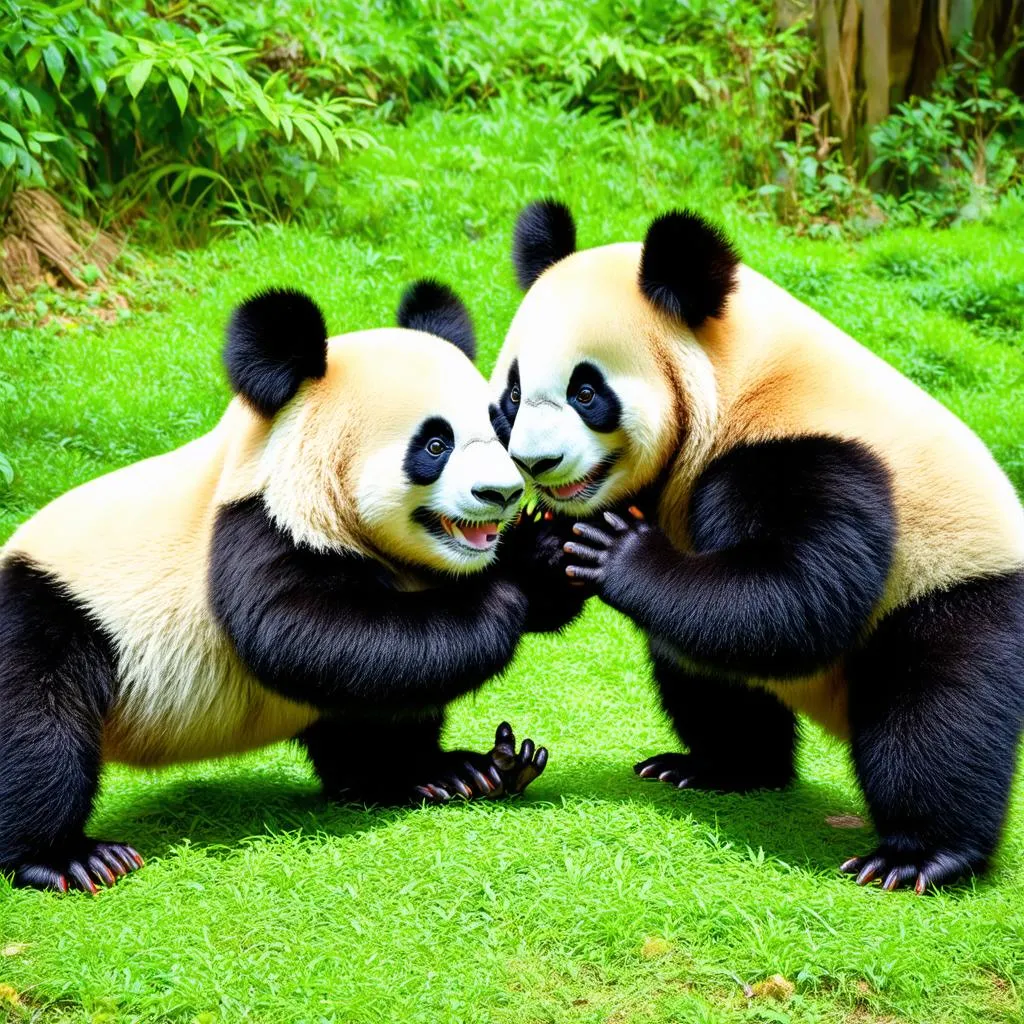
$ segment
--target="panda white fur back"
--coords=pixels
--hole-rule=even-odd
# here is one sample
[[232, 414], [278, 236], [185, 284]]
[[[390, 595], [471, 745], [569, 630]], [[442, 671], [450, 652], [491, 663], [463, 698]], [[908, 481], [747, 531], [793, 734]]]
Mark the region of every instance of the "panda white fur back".
[[510, 660], [531, 610], [530, 579], [497, 563], [498, 534], [515, 516], [524, 485], [490, 423], [486, 383], [472, 364], [473, 336], [467, 313], [451, 291], [428, 280], [408, 289], [399, 312], [400, 326], [327, 338], [320, 311], [300, 293], [272, 290], [235, 311], [225, 357], [237, 395], [210, 433], [174, 451], [126, 467], [63, 494], [26, 522], [0, 551], [0, 700], [7, 721], [0, 739], [0, 870], [13, 870], [17, 884], [93, 890], [142, 863], [131, 847], [87, 838], [82, 831], [106, 760], [150, 766], [230, 754], [299, 736], [330, 796], [374, 802], [490, 797], [520, 791], [543, 769], [547, 753], [526, 740], [517, 754], [511, 730], [502, 724], [492, 754], [440, 750], [445, 704], [482, 684]]
[[513, 320], [492, 378], [509, 452], [563, 526], [566, 573], [634, 620], [647, 634], [662, 703], [689, 752], [660, 754], [637, 765], [638, 773], [686, 788], [736, 790], [785, 785], [794, 777], [795, 709], [847, 740], [882, 842], [872, 854], [843, 865], [864, 883], [879, 877], [887, 887], [940, 885], [988, 865], [1005, 817], [1024, 709], [1024, 511], [1011, 483], [977, 436], [940, 403], [832, 324], [741, 261], [724, 236], [695, 213], [674, 211], [654, 220], [643, 243], [618, 243], [577, 252], [572, 214], [558, 202], [527, 206], [516, 225], [513, 256], [525, 297]]

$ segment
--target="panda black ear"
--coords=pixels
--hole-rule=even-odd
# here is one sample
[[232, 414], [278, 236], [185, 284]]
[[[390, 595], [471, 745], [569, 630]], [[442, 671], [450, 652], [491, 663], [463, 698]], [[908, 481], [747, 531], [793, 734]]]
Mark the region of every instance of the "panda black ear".
[[655, 219], [648, 229], [643, 246], [639, 276], [640, 287], [645, 295], [656, 307], [694, 328], [699, 327], [707, 318], [721, 316], [727, 299], [735, 286], [735, 274], [741, 258], [723, 233], [699, 215], [691, 211], [671, 211]]
[[228, 324], [223, 356], [232, 388], [241, 395], [262, 415], [272, 417], [293, 397], [304, 380], [321, 377], [326, 373], [327, 330], [322, 311], [307, 295], [293, 289], [267, 289], [246, 300], [235, 309]]
[[471, 360], [475, 360], [476, 348], [475, 334], [468, 310], [452, 289], [442, 283], [432, 279], [422, 279], [408, 286], [401, 298], [396, 317], [398, 326], [435, 335], [453, 344]]
[[529, 204], [519, 215], [515, 225], [513, 239], [513, 261], [518, 285], [526, 291], [547, 268], [576, 251], [576, 227], [570, 210], [564, 203], [551, 199], [545, 199]]

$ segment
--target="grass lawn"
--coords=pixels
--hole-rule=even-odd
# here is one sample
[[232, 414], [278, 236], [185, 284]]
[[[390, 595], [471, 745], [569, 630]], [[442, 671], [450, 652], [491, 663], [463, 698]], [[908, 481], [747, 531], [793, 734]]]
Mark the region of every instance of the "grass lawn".
[[[510, 673], [455, 709], [448, 741], [484, 748], [502, 717], [552, 750], [549, 770], [518, 803], [383, 812], [322, 804], [304, 757], [287, 745], [239, 758], [150, 773], [110, 768], [91, 831], [133, 843], [149, 861], [145, 870], [95, 899], [13, 891], [0, 880], [0, 1019], [49, 1021], [574, 1022], [1017, 1022], [1024, 1011], [1024, 787], [1018, 786], [1000, 862], [990, 879], [929, 898], [859, 889], [836, 871], [841, 859], [872, 847], [872, 831], [832, 828], [827, 817], [865, 813], [843, 749], [809, 726], [802, 745], [800, 781], [788, 792], [737, 797], [681, 793], [634, 778], [631, 763], [675, 742], [656, 708], [642, 646], [627, 621], [594, 603], [563, 638], [528, 638]], [[716, 162], [693, 140], [662, 129], [603, 125], [552, 111], [510, 112], [499, 105], [487, 114], [425, 115], [383, 133], [388, 147], [345, 163], [334, 209], [317, 229], [271, 228], [235, 234], [200, 251], [141, 257], [121, 289], [126, 311], [107, 292], [79, 301], [44, 295], [29, 316], [0, 320], [0, 375], [17, 393], [0, 406], [0, 448], [15, 464], [15, 484], [0, 493], [0, 541], [45, 501], [84, 479], [189, 440], [214, 424], [228, 397], [218, 360], [222, 327], [234, 302], [269, 282], [304, 287], [322, 303], [334, 332], [390, 322], [403, 284], [425, 273], [454, 283], [475, 314], [486, 370], [518, 301], [507, 254], [513, 216], [523, 202], [553, 192], [573, 203], [583, 245], [641, 236], [649, 217], [669, 206], [690, 204], [728, 225], [748, 260], [922, 383], [977, 430], [1024, 491], [1024, 203], [1006, 203], [993, 220], [945, 232], [891, 231], [858, 243], [795, 240], [744, 212], [717, 184]], [[756, 985], [778, 973], [796, 986], [792, 995]]]

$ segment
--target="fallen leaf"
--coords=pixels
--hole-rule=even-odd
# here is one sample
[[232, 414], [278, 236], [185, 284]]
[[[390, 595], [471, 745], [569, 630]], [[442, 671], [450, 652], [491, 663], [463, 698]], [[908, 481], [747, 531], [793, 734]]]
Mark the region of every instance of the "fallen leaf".
[[648, 936], [645, 939], [641, 948], [641, 955], [647, 959], [653, 959], [664, 955], [672, 949], [672, 945], [665, 938], [654, 936]]
[[779, 973], [755, 984], [752, 988], [754, 998], [770, 998], [782, 1001], [788, 1001], [795, 992], [795, 985]]
[[11, 943], [0, 949], [0, 956], [9, 957], [17, 956], [26, 951], [29, 947], [29, 943]]
[[21, 1005], [21, 999], [19, 993], [11, 986], [4, 984], [0, 984], [0, 1004], [6, 1003], [12, 1006], [17, 1006]]
[[839, 814], [825, 817], [825, 823], [832, 827], [839, 829], [859, 829], [867, 827], [867, 823], [862, 817], [852, 814]]

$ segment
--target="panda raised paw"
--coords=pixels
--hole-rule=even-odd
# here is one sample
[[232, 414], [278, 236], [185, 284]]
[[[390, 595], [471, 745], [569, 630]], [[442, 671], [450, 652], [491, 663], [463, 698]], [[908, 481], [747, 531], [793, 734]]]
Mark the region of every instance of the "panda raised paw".
[[545, 770], [549, 752], [543, 747], [536, 747], [532, 739], [524, 738], [517, 754], [515, 736], [509, 724], [504, 721], [496, 730], [494, 747], [487, 755], [463, 756], [462, 762], [452, 771], [430, 782], [414, 786], [413, 801], [434, 804], [444, 804], [454, 800], [497, 799], [501, 797], [518, 795]]
[[863, 886], [879, 880], [883, 889], [891, 891], [910, 886], [919, 894], [965, 879], [983, 870], [985, 866], [979, 859], [949, 850], [918, 851], [898, 850], [884, 843], [867, 856], [852, 857], [839, 866], [842, 873], [856, 875], [857, 884]]
[[51, 857], [46, 860], [21, 864], [14, 872], [13, 883], [15, 887], [43, 889], [66, 893], [70, 890], [79, 890], [95, 895], [101, 887], [112, 887], [121, 878], [135, 871], [144, 865], [142, 857], [129, 845], [86, 838], [72, 853]]

